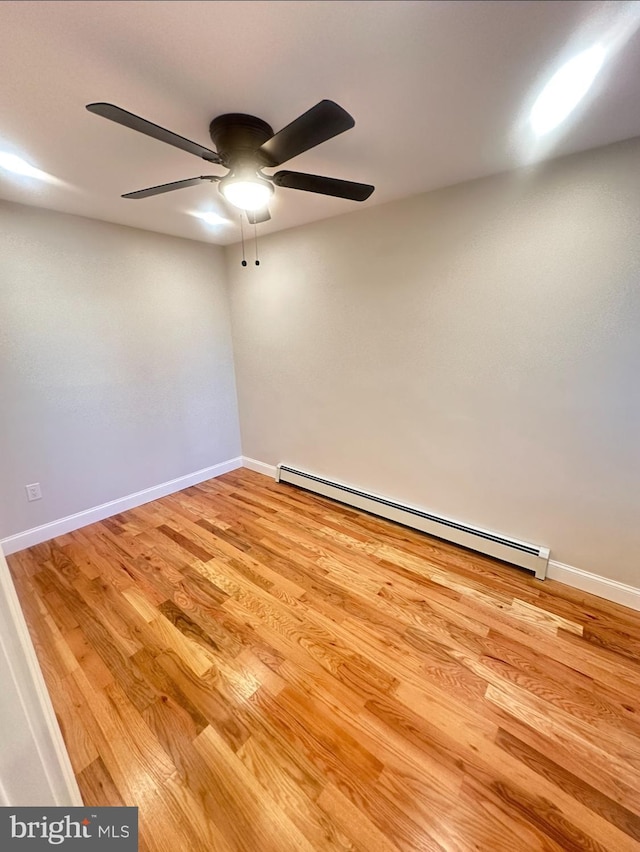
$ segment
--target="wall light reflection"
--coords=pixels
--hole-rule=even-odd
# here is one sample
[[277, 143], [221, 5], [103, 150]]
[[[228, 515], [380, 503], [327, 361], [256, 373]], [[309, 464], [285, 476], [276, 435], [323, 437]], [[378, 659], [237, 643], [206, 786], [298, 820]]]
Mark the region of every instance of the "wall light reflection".
[[540, 136], [549, 132], [563, 122], [585, 96], [591, 87], [605, 60], [606, 52], [602, 44], [597, 44], [582, 52], [564, 64], [551, 78], [533, 105], [530, 116], [530, 123], [535, 133]]
[[5, 151], [0, 151], [0, 168], [17, 175], [29, 178], [32, 178], [54, 184], [59, 184], [60, 182], [57, 178], [33, 166], [21, 157], [13, 153]]

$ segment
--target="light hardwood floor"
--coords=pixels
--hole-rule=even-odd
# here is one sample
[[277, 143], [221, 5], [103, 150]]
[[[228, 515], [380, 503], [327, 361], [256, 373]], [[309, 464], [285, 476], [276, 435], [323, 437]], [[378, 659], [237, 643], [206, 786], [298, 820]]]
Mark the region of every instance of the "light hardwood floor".
[[141, 849], [204, 852], [379, 852], [440, 850], [612, 850], [640, 850], [640, 614], [548, 581], [540, 584], [527, 573], [241, 470], [11, 556], [9, 562], [86, 804], [129, 804], [140, 806]]

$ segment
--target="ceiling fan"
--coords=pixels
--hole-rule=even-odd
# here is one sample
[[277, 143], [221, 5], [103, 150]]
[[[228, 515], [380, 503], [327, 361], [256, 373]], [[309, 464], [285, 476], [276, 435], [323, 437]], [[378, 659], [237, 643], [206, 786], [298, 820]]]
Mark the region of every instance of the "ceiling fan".
[[322, 100], [275, 134], [269, 124], [257, 117], [238, 113], [220, 115], [210, 123], [209, 132], [217, 150], [213, 151], [112, 104], [92, 103], [85, 108], [93, 113], [200, 157], [210, 163], [222, 165], [229, 170], [227, 176], [205, 175], [160, 185], [125, 194], [122, 198], [139, 199], [207, 182], [218, 182], [220, 191], [229, 202], [245, 212], [251, 224], [270, 220], [268, 205], [275, 186], [311, 192], [358, 201], [365, 201], [375, 189], [371, 185], [287, 170], [278, 171], [272, 175], [265, 174], [262, 169], [273, 168], [353, 127], [356, 122], [342, 107], [330, 100]]

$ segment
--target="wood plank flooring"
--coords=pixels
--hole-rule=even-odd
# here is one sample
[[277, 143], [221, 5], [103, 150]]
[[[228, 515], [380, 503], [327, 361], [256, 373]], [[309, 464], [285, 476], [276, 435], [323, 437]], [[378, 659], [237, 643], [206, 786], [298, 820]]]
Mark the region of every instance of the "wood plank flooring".
[[8, 560], [86, 804], [138, 804], [143, 850], [166, 852], [425, 852], [429, 850], [613, 850], [640, 850], [640, 614], [547, 580], [542, 584], [523, 572], [241, 469], [17, 554]]

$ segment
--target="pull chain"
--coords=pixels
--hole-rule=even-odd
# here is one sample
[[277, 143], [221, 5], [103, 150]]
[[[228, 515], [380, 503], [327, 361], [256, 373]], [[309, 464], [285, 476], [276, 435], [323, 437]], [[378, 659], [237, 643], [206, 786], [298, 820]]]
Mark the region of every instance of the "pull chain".
[[258, 258], [258, 246], [257, 229], [257, 225], [254, 220], [254, 231], [255, 253], [255, 265], [258, 266], [261, 264]]
[[244, 235], [242, 213], [240, 213], [241, 238], [242, 246], [242, 260], [241, 265], [245, 268], [247, 266], [247, 262], [245, 258], [245, 246]]

